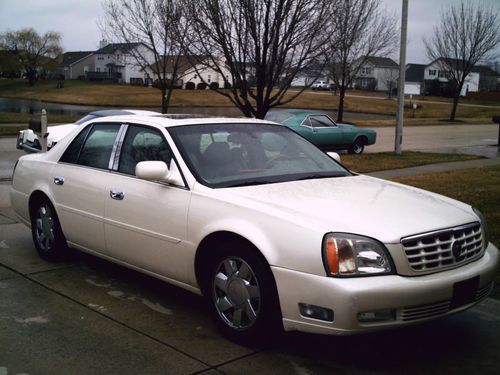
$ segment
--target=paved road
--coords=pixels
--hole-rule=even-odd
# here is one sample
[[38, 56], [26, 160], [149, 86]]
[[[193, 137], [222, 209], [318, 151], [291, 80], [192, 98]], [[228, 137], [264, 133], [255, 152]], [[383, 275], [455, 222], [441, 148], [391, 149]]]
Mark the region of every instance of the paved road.
[[[90, 373], [151, 374], [248, 374], [252, 373], [295, 374], [418, 374], [426, 373], [498, 374], [500, 355], [500, 297], [498, 293], [467, 312], [434, 322], [409, 328], [355, 337], [330, 337], [292, 333], [285, 334], [275, 347], [261, 350], [239, 346], [222, 338], [209, 319], [201, 298], [138, 273], [76, 251], [68, 261], [60, 263], [47, 263], [36, 256], [29, 229], [15, 220], [8, 198], [9, 180], [0, 181], [0, 375], [19, 374], [86, 374]], [[0, 138], [0, 176], [10, 176], [10, 171], [19, 153], [14, 148], [14, 138]]]
[[[404, 127], [403, 132], [403, 139], [402, 150], [407, 150], [436, 152], [474, 154], [490, 157], [496, 157], [500, 156], [499, 148], [497, 147], [499, 126], [495, 124], [489, 125], [456, 125], [436, 126], [414, 127]], [[394, 128], [383, 127], [375, 128], [377, 132], [377, 140], [376, 144], [366, 148], [366, 152], [394, 151], [395, 132]]]

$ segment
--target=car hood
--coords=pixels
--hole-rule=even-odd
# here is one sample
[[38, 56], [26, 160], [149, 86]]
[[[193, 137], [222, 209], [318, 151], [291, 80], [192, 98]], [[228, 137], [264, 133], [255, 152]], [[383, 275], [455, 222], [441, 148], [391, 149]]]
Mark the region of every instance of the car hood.
[[451, 227], [471, 222], [478, 221], [470, 206], [452, 199], [419, 189], [366, 176], [352, 176], [335, 178], [298, 181], [238, 188], [222, 189], [249, 207], [262, 210], [271, 215], [283, 216], [287, 219], [327, 232], [331, 231], [353, 233], [375, 238], [385, 243], [398, 243], [402, 237]]

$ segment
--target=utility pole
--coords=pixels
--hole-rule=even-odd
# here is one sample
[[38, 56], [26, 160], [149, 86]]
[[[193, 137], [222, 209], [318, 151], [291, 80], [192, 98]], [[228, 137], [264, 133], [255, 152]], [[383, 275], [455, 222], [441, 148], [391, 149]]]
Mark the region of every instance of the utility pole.
[[399, 64], [400, 66], [398, 84], [398, 104], [396, 120], [397, 120], [395, 138], [395, 152], [398, 156], [402, 154], [403, 121], [404, 111], [404, 95], [406, 55], [407, 33], [408, 5], [408, 0], [402, 0], [402, 15], [401, 28], [400, 51], [400, 57]]

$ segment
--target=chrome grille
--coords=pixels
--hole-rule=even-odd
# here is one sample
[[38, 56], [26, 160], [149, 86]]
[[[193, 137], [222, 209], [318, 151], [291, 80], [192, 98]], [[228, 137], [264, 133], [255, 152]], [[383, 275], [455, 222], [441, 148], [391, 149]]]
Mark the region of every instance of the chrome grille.
[[483, 249], [483, 241], [480, 223], [472, 223], [462, 226], [404, 238], [401, 240], [407, 259], [412, 270], [417, 271], [423, 271], [438, 270], [461, 264], [480, 256]]

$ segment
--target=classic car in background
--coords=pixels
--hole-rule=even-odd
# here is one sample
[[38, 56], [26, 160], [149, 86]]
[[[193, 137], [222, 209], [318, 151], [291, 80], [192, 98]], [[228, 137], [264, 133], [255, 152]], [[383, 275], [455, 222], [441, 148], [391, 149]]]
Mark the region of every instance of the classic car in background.
[[376, 141], [376, 132], [373, 130], [342, 123], [335, 123], [329, 116], [322, 112], [296, 109], [285, 109], [281, 110], [273, 110], [268, 113], [264, 119], [282, 124], [292, 129], [320, 148], [326, 150], [346, 150], [352, 154], [361, 154], [365, 146], [374, 144]]
[[[73, 123], [57, 125], [48, 127], [47, 146], [49, 149], [78, 126], [98, 117], [102, 117], [122, 115], [160, 115], [160, 113], [152, 111], [129, 109], [110, 109], [108, 110], [102, 110], [91, 112], [80, 119]], [[16, 141], [16, 148], [21, 149], [29, 153], [37, 152], [41, 152], [41, 145], [37, 136], [33, 130], [29, 129], [19, 131]]]
[[494, 287], [500, 252], [488, 241], [485, 221], [479, 211], [467, 204], [415, 188], [352, 173], [301, 136], [284, 126], [264, 121], [240, 118], [167, 118], [160, 116], [119, 116], [92, 119], [60, 141], [48, 152], [21, 156], [15, 168], [10, 195], [12, 206], [21, 221], [31, 228], [34, 244], [40, 255], [49, 260], [63, 258], [70, 246], [127, 266], [204, 296], [215, 322], [224, 334], [240, 343], [253, 343], [271, 339], [282, 329], [328, 334], [352, 334], [409, 325], [449, 315], [467, 309], [487, 297]]

